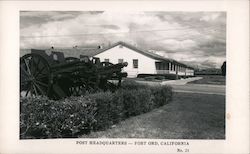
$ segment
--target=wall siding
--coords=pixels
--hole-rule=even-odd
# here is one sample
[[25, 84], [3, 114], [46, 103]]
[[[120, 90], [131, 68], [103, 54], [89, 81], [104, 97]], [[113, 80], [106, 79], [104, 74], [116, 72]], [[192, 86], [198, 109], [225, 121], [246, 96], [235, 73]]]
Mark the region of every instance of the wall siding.
[[[95, 55], [95, 57], [99, 57], [101, 61], [104, 61], [104, 59], [109, 59], [109, 62], [116, 64], [118, 63], [118, 59], [123, 59], [123, 62], [128, 62], [128, 66], [123, 68], [123, 71], [128, 73], [128, 77], [137, 77], [138, 74], [156, 74], [155, 60], [137, 52], [128, 48], [124, 46], [121, 49], [118, 45], [99, 54]], [[133, 68], [133, 59], [138, 59], [138, 68]]]
[[[117, 64], [119, 59], [123, 59], [123, 62], [128, 62], [128, 66], [123, 68], [123, 72], [127, 72], [129, 77], [134, 78], [132, 77], [137, 77], [138, 74], [176, 74], [177, 72], [177, 65], [175, 65], [173, 64], [175, 68], [175, 70], [160, 70], [156, 70], [156, 67], [155, 62], [160, 62], [160, 61], [153, 59], [124, 46], [123, 45], [121, 49], [119, 44], [116, 46], [103, 52], [99, 54], [95, 55], [95, 57], [99, 57], [102, 63], [105, 59], [109, 59], [109, 63], [110, 62], [114, 64]], [[194, 76], [194, 72], [192, 69], [184, 68], [183, 69], [178, 71], [178, 75]], [[138, 59], [138, 68], [133, 68], [133, 59]], [[170, 62], [169, 64], [169, 69], [170, 69]]]

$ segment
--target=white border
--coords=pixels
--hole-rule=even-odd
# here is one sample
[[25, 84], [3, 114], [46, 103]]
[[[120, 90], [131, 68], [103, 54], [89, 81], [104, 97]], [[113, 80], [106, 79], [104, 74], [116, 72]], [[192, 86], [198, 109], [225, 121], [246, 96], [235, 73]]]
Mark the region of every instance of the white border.
[[[125, 146], [104, 146], [78, 145], [74, 142], [87, 139], [57, 139], [35, 140], [19, 140], [19, 80], [18, 82], [19, 73], [19, 11], [28, 10], [42, 10], [47, 11], [51, 10], [84, 11], [104, 10], [121, 11], [227, 11], [227, 78], [226, 101], [226, 110], [227, 114], [226, 127], [226, 140], [180, 140], [183, 141], [189, 141], [190, 145], [188, 146], [190, 153], [249, 153], [249, 1], [245, 0], [233, 1], [199, 1], [195, 0], [183, 1], [176, 1], [34, 1], [0, 1], [0, 153], [101, 153], [168, 153], [175, 153], [177, 146], [163, 146], [159, 147], [149, 146], [133, 146], [129, 145]], [[150, 141], [149, 139], [135, 139], [142, 140]], [[114, 140], [127, 140], [125, 139], [111, 139]], [[177, 141], [175, 140], [161, 140], [164, 141]], [[109, 140], [107, 139], [94, 139], [97, 140]], [[129, 140], [136, 140], [134, 139], [126, 139]]]

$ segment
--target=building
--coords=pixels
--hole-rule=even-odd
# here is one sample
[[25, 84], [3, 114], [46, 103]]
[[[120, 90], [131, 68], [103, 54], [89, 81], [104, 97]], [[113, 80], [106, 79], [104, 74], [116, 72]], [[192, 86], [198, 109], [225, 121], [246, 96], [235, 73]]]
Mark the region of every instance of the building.
[[118, 42], [113, 45], [98, 52], [95, 56], [96, 57], [100, 58], [101, 62], [102, 61], [110, 62], [115, 64], [116, 63], [127, 62], [128, 66], [122, 69], [125, 73], [126, 71], [129, 77], [133, 78], [134, 77], [146, 75], [161, 75], [165, 76], [170, 75], [175, 75], [177, 78], [180, 77], [194, 76], [194, 69], [184, 64], [172, 59], [169, 59], [153, 53], [139, 49], [136, 47], [126, 43], [122, 42]]

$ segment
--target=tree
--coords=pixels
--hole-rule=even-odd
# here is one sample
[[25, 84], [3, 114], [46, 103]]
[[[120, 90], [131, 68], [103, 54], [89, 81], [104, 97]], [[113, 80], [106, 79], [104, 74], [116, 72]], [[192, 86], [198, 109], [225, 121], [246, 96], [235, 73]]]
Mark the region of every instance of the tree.
[[223, 76], [226, 76], [226, 61], [224, 61], [222, 66], [221, 67], [221, 71]]

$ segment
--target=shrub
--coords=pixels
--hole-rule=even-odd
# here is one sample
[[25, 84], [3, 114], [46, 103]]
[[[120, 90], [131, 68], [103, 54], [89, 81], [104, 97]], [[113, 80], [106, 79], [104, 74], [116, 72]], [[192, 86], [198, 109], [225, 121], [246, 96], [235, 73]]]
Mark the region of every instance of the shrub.
[[124, 108], [124, 97], [121, 97], [121, 93], [117, 91], [114, 94], [113, 99], [113, 103], [111, 105], [111, 118], [113, 121], [113, 123], [117, 123], [126, 118]]
[[172, 91], [171, 87], [165, 86], [159, 86], [151, 87], [146, 85], [142, 85], [133, 81], [125, 81], [120, 89], [113, 93], [109, 92], [100, 92], [92, 94], [86, 94], [85, 96], [75, 97], [70, 97], [63, 100], [50, 100], [46, 97], [41, 97], [21, 98], [20, 101], [20, 138], [56, 138], [77, 137], [81, 135], [90, 133], [91, 131], [104, 130], [124, 119], [141, 114], [168, 103], [172, 97]]
[[36, 97], [34, 98], [22, 98], [20, 102], [21, 103], [20, 126], [20, 138], [51, 138], [72, 137], [76, 137], [81, 134], [86, 134], [90, 132], [97, 121], [94, 118], [96, 109], [95, 105], [89, 100], [83, 97], [73, 97], [60, 101], [49, 100], [45, 97]]
[[165, 77], [165, 79], [174, 80], [176, 80], [177, 79], [176, 74], [168, 74], [164, 75]]
[[165, 78], [165, 76], [155, 76], [155, 79], [160, 80], [164, 80]]
[[172, 87], [166, 86], [153, 86], [149, 89], [151, 89], [151, 92], [153, 96], [153, 100], [155, 107], [158, 107], [166, 104], [170, 102], [172, 98]]
[[165, 76], [148, 76], [143, 78], [147, 81], [160, 80], [164, 80], [165, 78]]
[[105, 129], [111, 125], [113, 124], [113, 119], [111, 119], [111, 115], [112, 111], [115, 111], [115, 109], [111, 109], [111, 107], [114, 108], [115, 106], [114, 107], [112, 100], [113, 102], [113, 94], [110, 92], [97, 92], [99, 93], [92, 94], [85, 96], [85, 97], [90, 99], [96, 106], [97, 110], [96, 111], [95, 119], [97, 122], [94, 127], [93, 129], [96, 130], [100, 130]]
[[131, 116], [139, 115], [139, 114], [147, 112], [152, 105], [151, 98], [151, 94], [149, 89], [148, 88], [146, 89], [136, 89], [132, 90], [122, 89], [118, 91], [117, 90], [116, 97], [121, 98], [118, 100], [119, 104], [123, 104], [123, 115], [127, 118]]
[[148, 86], [144, 84], [137, 83], [136, 81], [127, 79], [128, 80], [125, 80], [122, 82], [121, 89], [131, 90], [135, 90], [140, 89], [148, 88]]
[[151, 81], [155, 80], [155, 77], [154, 76], [151, 76], [143, 78], [147, 81]]
[[[122, 84], [121, 90], [122, 89], [127, 90], [137, 90], [146, 89], [150, 89], [150, 93], [146, 93], [149, 95], [151, 95], [151, 98], [153, 102], [151, 105], [151, 107], [153, 103], [153, 106], [158, 107], [163, 105], [166, 104], [171, 101], [172, 95], [172, 87], [164, 85], [165, 86], [149, 86], [145, 84], [141, 84], [136, 82], [137, 81], [131, 80], [125, 80]], [[134, 91], [133, 92], [136, 94], [136, 92]], [[132, 99], [131, 101], [133, 101]]]

